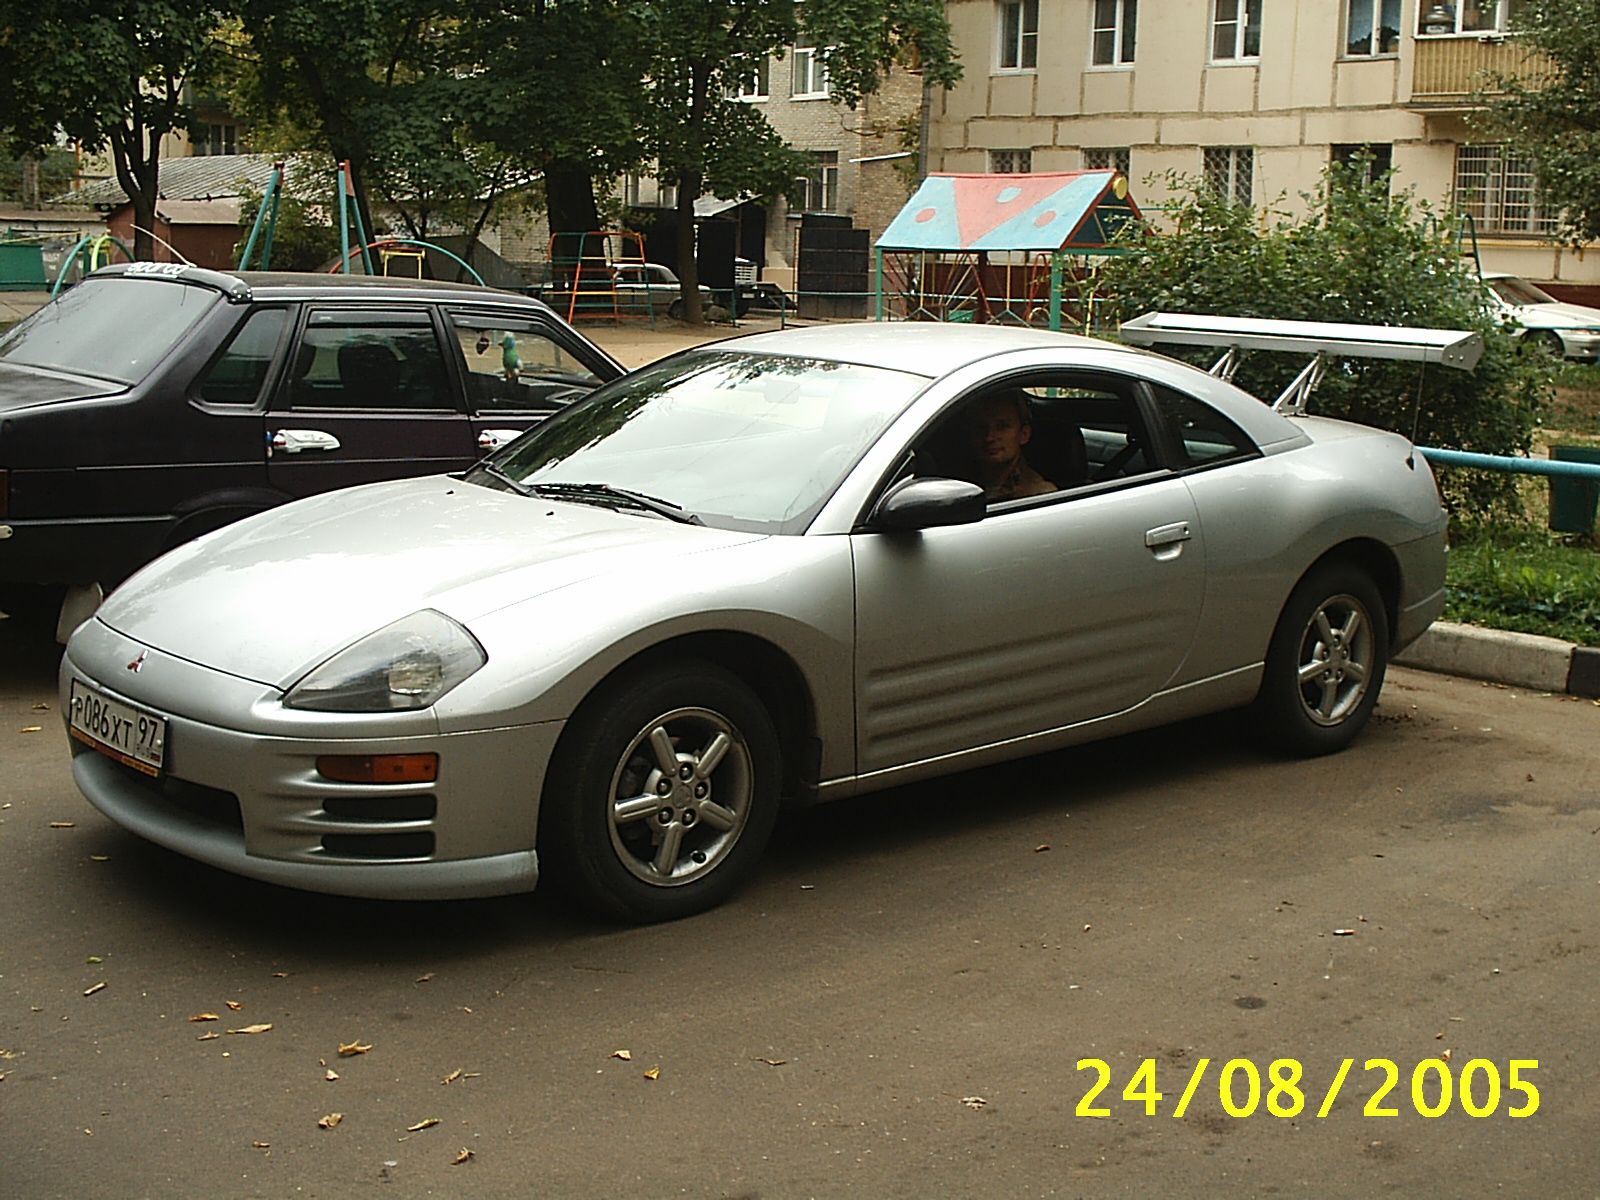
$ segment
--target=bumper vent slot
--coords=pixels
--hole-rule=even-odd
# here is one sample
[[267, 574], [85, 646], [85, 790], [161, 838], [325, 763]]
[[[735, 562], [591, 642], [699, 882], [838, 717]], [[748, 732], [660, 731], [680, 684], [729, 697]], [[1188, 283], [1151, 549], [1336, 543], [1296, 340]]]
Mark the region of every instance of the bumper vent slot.
[[437, 798], [431, 794], [412, 795], [345, 797], [325, 797], [322, 801], [323, 812], [330, 818], [344, 821], [399, 822], [430, 821], [436, 816]]
[[112, 766], [124, 779], [138, 788], [153, 802], [234, 832], [243, 832], [243, 822], [239, 800], [236, 794], [168, 776], [155, 779], [108, 759]]
[[344, 859], [385, 860], [430, 858], [434, 854], [435, 838], [432, 832], [409, 832], [405, 833], [343, 834], [326, 834], [320, 840], [325, 855]]

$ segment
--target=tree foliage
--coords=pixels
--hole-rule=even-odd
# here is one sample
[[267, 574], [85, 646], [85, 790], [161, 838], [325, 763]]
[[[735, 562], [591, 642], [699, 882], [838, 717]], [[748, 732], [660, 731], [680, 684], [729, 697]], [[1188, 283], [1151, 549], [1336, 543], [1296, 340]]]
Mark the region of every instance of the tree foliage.
[[1509, 141], [1534, 164], [1541, 198], [1548, 207], [1561, 213], [1564, 235], [1575, 244], [1600, 240], [1600, 0], [1526, 0], [1514, 15], [1514, 28], [1521, 42], [1548, 61], [1549, 73], [1530, 81], [1502, 75], [1494, 80], [1496, 93], [1484, 96], [1488, 129]]
[[[1406, 192], [1390, 193], [1388, 176], [1364, 183], [1365, 163], [1330, 166], [1325, 190], [1308, 201], [1302, 214], [1266, 213], [1230, 203], [1196, 181], [1170, 177], [1168, 185], [1180, 198], [1167, 217], [1176, 227], [1166, 234], [1129, 233], [1131, 254], [1110, 261], [1090, 282], [1119, 322], [1151, 310], [1467, 330], [1483, 334], [1486, 350], [1475, 372], [1379, 360], [1344, 359], [1328, 372], [1312, 403], [1313, 411], [1398, 431], [1420, 444], [1495, 454], [1526, 453], [1548, 388], [1548, 369], [1497, 321], [1475, 276], [1459, 255], [1452, 219], [1439, 217]], [[1242, 388], [1270, 401], [1305, 363], [1291, 355], [1263, 353], [1247, 356], [1234, 379]], [[1508, 494], [1508, 477], [1451, 471], [1443, 478], [1452, 504], [1479, 509]], [[1186, 355], [1205, 366], [1207, 355]]]
[[228, 13], [223, 0], [0, 0], [0, 128], [17, 154], [54, 144], [58, 129], [91, 149], [109, 145], [115, 177], [133, 202], [136, 223], [135, 252], [140, 259], [152, 258], [161, 137], [189, 124], [189, 90], [207, 85], [217, 63], [215, 32]]

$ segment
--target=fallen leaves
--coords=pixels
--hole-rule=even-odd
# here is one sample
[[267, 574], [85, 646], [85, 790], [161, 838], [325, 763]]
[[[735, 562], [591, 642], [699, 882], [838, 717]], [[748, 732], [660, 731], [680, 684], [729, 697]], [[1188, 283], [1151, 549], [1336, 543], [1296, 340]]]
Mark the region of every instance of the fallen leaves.
[[458, 1152], [453, 1160], [451, 1165], [461, 1165], [474, 1157], [474, 1152], [469, 1148], [462, 1147]]
[[327, 1068], [325, 1071], [325, 1081], [331, 1082], [336, 1081], [340, 1078], [339, 1074], [331, 1068]]
[[221, 1035], [213, 1030], [200, 1035], [195, 1039], [198, 1041], [205, 1041], [218, 1039]]
[[1334, 936], [1345, 937], [1355, 935], [1356, 930], [1352, 928], [1337, 928], [1332, 931]]
[[662, 1069], [658, 1066], [654, 1066], [643, 1073], [645, 1079], [652, 1081], [658, 1080]]
[[778, 1067], [786, 1064], [788, 1060], [784, 1059], [758, 1058], [755, 1060], [771, 1067]]
[[266, 1150], [270, 1149], [271, 1143], [257, 1140], [251, 1143], [252, 1148], [260, 1150]]
[[1035, 846], [1033, 851], [1036, 853], [1046, 852], [1052, 849], [1050, 843], [1042, 843]]
[[31, 734], [41, 732], [43, 727], [39, 725], [22, 726], [19, 732], [23, 734]]
[[72, 821], [53, 821], [49, 823], [49, 828], [54, 829], [70, 829], [76, 827], [76, 823]]
[[108, 855], [91, 854], [89, 857], [91, 861], [98, 862], [106, 862], [110, 861], [110, 856]]
[[91, 986], [82, 993], [85, 997], [91, 996], [107, 987], [107, 981], [100, 981]]
[[441, 1084], [446, 1085], [450, 1084], [463, 1077], [464, 1073], [461, 1068], [457, 1068], [440, 1080]]
[[226, 1030], [230, 1034], [235, 1034], [252, 1035], [264, 1033], [273, 1030], [273, 1024], [269, 1023], [259, 1023], [239, 1028]]
[[415, 979], [414, 982], [418, 984], [424, 984], [430, 981], [435, 977], [433, 972], [427, 972]]
[[406, 1132], [418, 1132], [435, 1126], [439, 1124], [440, 1120], [435, 1117], [429, 1117], [415, 1123], [406, 1127]]
[[318, 1120], [317, 1124], [321, 1129], [330, 1130], [334, 1128], [341, 1123], [345, 1115], [341, 1112], [330, 1112]]
[[188, 1019], [191, 1023], [215, 1021], [220, 1019], [218, 1014], [211, 1012], [202, 1012], [190, 1016]]
[[618, 1059], [624, 1061], [631, 1061], [633, 1056], [630, 1050], [624, 1049], [620, 1049], [612, 1052], [609, 1058]]
[[362, 1043], [358, 1040], [347, 1043], [339, 1043], [337, 1051], [339, 1057], [348, 1057], [369, 1053], [373, 1048], [372, 1044]]
[[961, 1104], [973, 1110], [980, 1110], [986, 1106], [988, 1102], [985, 1097], [977, 1096], [969, 1096], [961, 1098]]
[[243, 1007], [242, 1002], [231, 1000], [225, 1001], [225, 1006], [232, 1011], [240, 1011]]

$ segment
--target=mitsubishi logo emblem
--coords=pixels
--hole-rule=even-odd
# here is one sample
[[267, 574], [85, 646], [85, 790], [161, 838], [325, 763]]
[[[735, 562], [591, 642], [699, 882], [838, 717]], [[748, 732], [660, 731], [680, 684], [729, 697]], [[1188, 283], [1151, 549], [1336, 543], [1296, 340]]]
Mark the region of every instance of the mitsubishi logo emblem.
[[138, 673], [144, 664], [147, 657], [147, 651], [142, 650], [136, 658], [126, 664], [126, 669], [131, 672]]

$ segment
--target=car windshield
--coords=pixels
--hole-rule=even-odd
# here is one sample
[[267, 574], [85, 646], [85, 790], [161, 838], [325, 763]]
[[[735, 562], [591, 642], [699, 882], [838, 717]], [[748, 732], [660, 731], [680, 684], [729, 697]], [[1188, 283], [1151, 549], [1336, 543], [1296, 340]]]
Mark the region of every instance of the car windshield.
[[[690, 352], [630, 374], [580, 401], [491, 457], [488, 466], [469, 473], [469, 481], [502, 488], [508, 479], [530, 490], [560, 484], [604, 485], [664, 501], [712, 526], [780, 533], [800, 533], [860, 456], [929, 381], [915, 374], [832, 361], [716, 350]], [[554, 488], [547, 494], [607, 503], [600, 490], [564, 493]]]
[[222, 296], [211, 288], [154, 280], [114, 276], [87, 279], [0, 338], [0, 360], [10, 364], [38, 367], [130, 385], [138, 383]]
[[1515, 277], [1492, 278], [1489, 282], [1491, 287], [1502, 300], [1511, 305], [1545, 304], [1558, 303], [1554, 298], [1526, 280]]

